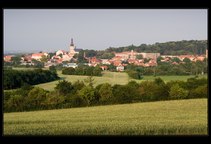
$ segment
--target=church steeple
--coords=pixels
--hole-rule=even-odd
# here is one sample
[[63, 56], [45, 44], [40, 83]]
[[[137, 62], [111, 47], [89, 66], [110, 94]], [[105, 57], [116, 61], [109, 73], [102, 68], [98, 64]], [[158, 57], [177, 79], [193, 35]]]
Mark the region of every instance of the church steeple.
[[71, 38], [71, 42], [70, 46], [74, 46], [73, 39], [74, 38]]
[[75, 47], [73, 42], [73, 38], [71, 38], [71, 43], [69, 49], [70, 47], [70, 52], [69, 53], [75, 54]]

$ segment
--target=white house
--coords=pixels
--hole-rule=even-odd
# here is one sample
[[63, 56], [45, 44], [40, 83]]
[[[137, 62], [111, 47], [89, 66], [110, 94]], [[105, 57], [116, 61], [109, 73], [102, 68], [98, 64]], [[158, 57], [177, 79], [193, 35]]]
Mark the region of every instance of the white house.
[[124, 71], [124, 66], [120, 65], [116, 67], [116, 70], [119, 71]]
[[43, 55], [48, 56], [48, 53], [33, 53], [31, 57], [33, 59], [40, 60], [41, 59]]
[[65, 53], [68, 53], [63, 50], [58, 50], [56, 53], [57, 56], [61, 54], [63, 55], [67, 54]]
[[63, 64], [63, 67], [70, 67], [75, 68], [79, 66], [75, 63], [66, 63], [68, 64]]

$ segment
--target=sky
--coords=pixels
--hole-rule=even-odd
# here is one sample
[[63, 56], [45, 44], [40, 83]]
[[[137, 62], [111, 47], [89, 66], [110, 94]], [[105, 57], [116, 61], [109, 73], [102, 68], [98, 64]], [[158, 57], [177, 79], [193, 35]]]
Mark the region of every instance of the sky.
[[186, 40], [207, 40], [208, 31], [207, 24], [207, 9], [5, 9], [3, 10], [4, 46], [4, 52], [37, 52], [41, 51], [46, 52], [54, 52], [61, 49], [62, 50], [69, 51], [69, 47], [72, 37], [76, 48], [99, 50], [104, 50], [110, 47], [117, 47], [133, 45], [138, 46], [142, 44], [153, 44], [157, 42], [162, 42]]

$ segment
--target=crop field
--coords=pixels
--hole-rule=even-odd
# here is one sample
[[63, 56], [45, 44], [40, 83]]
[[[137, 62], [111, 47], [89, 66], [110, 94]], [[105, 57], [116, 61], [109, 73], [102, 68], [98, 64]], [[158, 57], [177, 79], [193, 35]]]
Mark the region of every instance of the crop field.
[[4, 113], [3, 128], [4, 135], [208, 135], [207, 103], [207, 99], [190, 99], [188, 100], [178, 100], [154, 102], [127, 104], [103, 106], [88, 107], [82, 108], [61, 109], [57, 110], [48, 110], [28, 112]]

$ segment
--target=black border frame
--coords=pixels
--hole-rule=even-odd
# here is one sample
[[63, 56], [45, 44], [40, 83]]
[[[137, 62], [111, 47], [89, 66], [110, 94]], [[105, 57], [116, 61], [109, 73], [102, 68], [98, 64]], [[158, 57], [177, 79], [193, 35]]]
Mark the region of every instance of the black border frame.
[[[3, 62], [3, 10], [6, 9], [208, 9], [208, 31], [209, 29], [209, 6], [208, 0], [148, 0], [140, 1], [136, 0], [132, 1], [97, 0], [89, 1], [80, 1], [76, 0], [74, 1], [62, 0], [58, 1], [54, 0], [55, 1], [49, 0], [50, 1], [42, 0], [29, 1], [19, 0], [0, 0], [1, 9], [2, 39], [1, 38], [2, 46], [1, 50], [2, 58]], [[72, 137], [66, 136], [44, 136], [40, 137], [34, 136], [26, 136], [28, 137], [20, 136], [3, 136], [3, 112], [2, 111], [1, 120], [2, 124], [1, 135], [0, 143], [22, 143], [20, 144], [27, 143], [59, 143], [118, 143], [160, 143], [198, 143], [202, 144], [204, 143], [208, 143], [209, 139], [209, 129], [208, 132], [208, 136], [130, 136], [132, 137], [124, 136], [70, 136]], [[208, 34], [208, 49], [209, 47], [209, 32]], [[208, 103], [208, 111], [209, 109], [209, 101]], [[209, 78], [209, 71], [208, 73], [208, 80]], [[208, 115], [208, 121], [209, 119], [209, 113]], [[209, 68], [209, 61], [208, 66]], [[209, 87], [209, 81], [208, 84]]]

